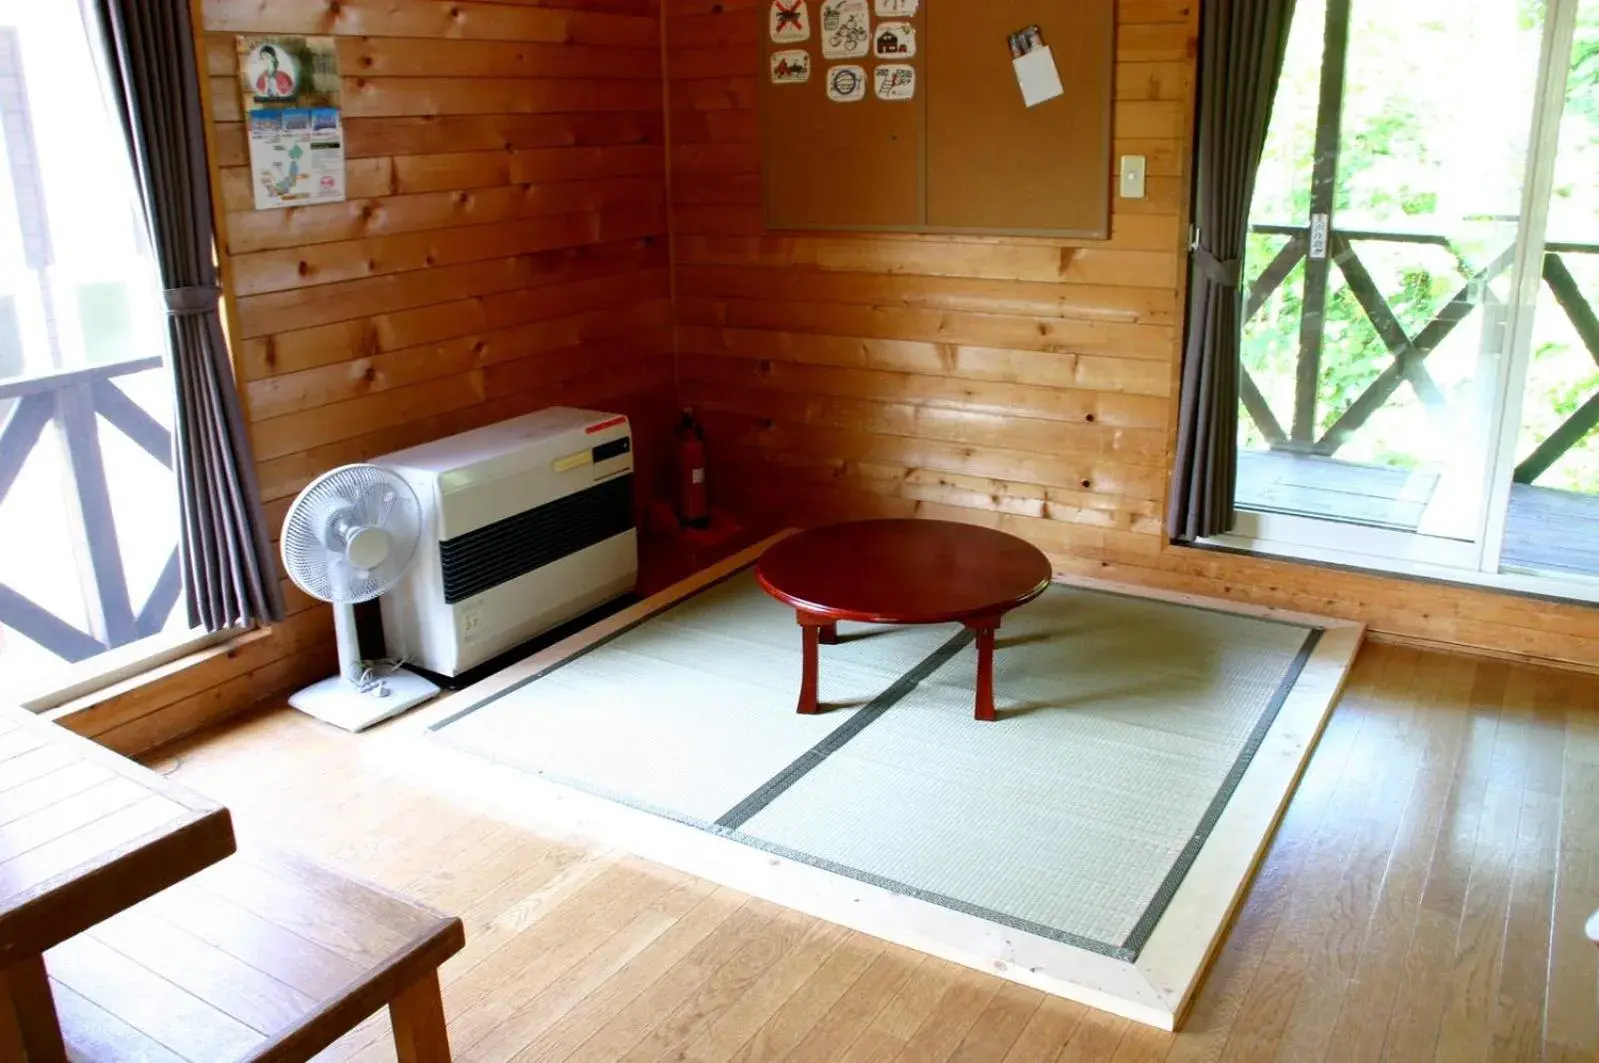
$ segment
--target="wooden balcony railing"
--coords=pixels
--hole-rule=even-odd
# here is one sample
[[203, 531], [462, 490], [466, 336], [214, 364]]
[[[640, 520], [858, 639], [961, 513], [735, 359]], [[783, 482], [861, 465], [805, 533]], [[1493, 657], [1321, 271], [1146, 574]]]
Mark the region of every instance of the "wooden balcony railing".
[[[151, 358], [0, 382], [0, 416], [10, 407], [0, 431], [0, 507], [47, 429], [56, 431], [71, 487], [73, 546], [79, 570], [62, 576], [80, 580], [90, 631], [82, 630], [8, 586], [0, 583], [0, 622], [68, 662], [76, 662], [162, 631], [177, 607], [181, 586], [175, 545], [145, 601], [135, 609], [130, 594], [99, 434], [101, 419], [167, 468], [172, 469], [172, 434], [112, 383], [113, 379], [160, 368], [162, 358]], [[176, 500], [163, 495], [151, 504], [174, 505]]]
[[[1515, 246], [1509, 247], [1472, 275], [1415, 335], [1407, 331], [1361, 259], [1357, 244], [1378, 243], [1438, 246], [1459, 255], [1447, 237], [1435, 234], [1347, 230], [1332, 230], [1327, 238], [1327, 265], [1336, 268], [1394, 360], [1318, 435], [1319, 389], [1323, 337], [1320, 314], [1312, 315], [1312, 305], [1325, 307], [1329, 270], [1307, 271], [1307, 288], [1320, 286], [1320, 294], [1307, 290], [1297, 367], [1294, 418], [1286, 431], [1246, 368], [1241, 372], [1242, 405], [1272, 449], [1332, 457], [1407, 382], [1429, 412], [1443, 414], [1448, 400], [1426, 367], [1427, 359], [1477, 307], [1496, 311], [1501, 308], [1489, 285], [1513, 265]], [[1541, 275], [1595, 363], [1599, 365], [1599, 316], [1581, 292], [1564, 259], [1570, 255], [1599, 255], [1599, 244], [1548, 243]], [[1251, 320], [1308, 255], [1312, 235], [1309, 226], [1257, 224], [1252, 232], [1287, 237], [1286, 242], [1249, 287], [1245, 302], [1245, 322]], [[1515, 482], [1531, 484], [1599, 425], [1599, 392], [1595, 393], [1515, 469]]]
[[[1464, 271], [1470, 269], [1459, 249], [1444, 235], [1338, 229], [1332, 223], [1338, 198], [1346, 77], [1351, 45], [1352, 0], [1327, 0], [1324, 17], [1322, 59], [1307, 214], [1317, 225], [1256, 224], [1253, 232], [1288, 237], [1286, 242], [1253, 283], [1246, 296], [1245, 321], [1250, 321], [1302, 262], [1305, 267], [1293, 417], [1286, 431], [1246, 369], [1240, 381], [1244, 408], [1272, 449], [1326, 456], [1334, 455], [1408, 382], [1430, 414], [1443, 414], [1448, 402], [1426, 366], [1427, 359], [1476, 308], [1495, 314], [1504, 309], [1492, 293], [1490, 283], [1511, 268], [1516, 250], [1513, 245], [1468, 276], [1458, 291], [1415, 336], [1407, 331], [1360, 258], [1356, 245], [1380, 243], [1434, 246], [1449, 250]], [[1319, 386], [1322, 374], [1323, 324], [1335, 267], [1394, 360], [1323, 431], [1319, 431]], [[1567, 270], [1564, 255], [1599, 255], [1599, 244], [1548, 243], [1542, 276], [1595, 362], [1599, 364], [1599, 318]], [[1531, 484], [1599, 425], [1599, 395], [1593, 395], [1515, 469], [1515, 482]]]

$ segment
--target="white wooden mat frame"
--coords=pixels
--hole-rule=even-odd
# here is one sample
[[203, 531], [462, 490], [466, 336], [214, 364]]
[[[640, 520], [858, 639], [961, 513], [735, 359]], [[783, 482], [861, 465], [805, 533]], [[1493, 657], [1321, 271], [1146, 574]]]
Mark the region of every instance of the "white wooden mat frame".
[[581, 834], [622, 850], [834, 923], [1165, 1030], [1177, 1029], [1215, 951], [1219, 947], [1345, 682], [1365, 633], [1361, 624], [1090, 579], [1056, 578], [1067, 585], [1318, 627], [1324, 632], [1217, 823], [1135, 962], [1114, 959], [891, 891], [582, 792], [461, 751], [431, 736], [431, 728], [748, 565], [792, 530], [774, 536], [493, 676], [379, 729], [364, 749], [419, 782], [531, 828]]

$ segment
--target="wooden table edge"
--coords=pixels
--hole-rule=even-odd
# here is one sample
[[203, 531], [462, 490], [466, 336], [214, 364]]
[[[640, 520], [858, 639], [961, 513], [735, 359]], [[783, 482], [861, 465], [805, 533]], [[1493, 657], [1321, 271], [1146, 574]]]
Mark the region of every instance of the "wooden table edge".
[[233, 854], [238, 848], [229, 810], [219, 805], [193, 815], [186, 822], [154, 828], [124, 844], [115, 857], [87, 861], [29, 888], [15, 906], [0, 916], [0, 966], [6, 966], [42, 953]]
[[224, 808], [220, 803], [176, 782], [136, 761], [107, 748], [59, 723], [54, 722], [36, 713], [10, 705], [0, 705], [0, 714], [22, 727], [44, 735], [46, 740], [69, 747], [84, 758], [143, 786], [153, 794], [161, 796], [198, 814], [208, 813]]
[[981, 608], [956, 610], [904, 619], [903, 614], [895, 615], [819, 605], [779, 589], [767, 580], [757, 561], [755, 567], [756, 581], [768, 595], [800, 612], [832, 622], [845, 621], [900, 626], [928, 626], [953, 623], [961, 623], [1003, 615], [1028, 604], [1041, 596], [1058, 579], [1050, 563], [1050, 575], [1026, 593], [1001, 603], [987, 603]]

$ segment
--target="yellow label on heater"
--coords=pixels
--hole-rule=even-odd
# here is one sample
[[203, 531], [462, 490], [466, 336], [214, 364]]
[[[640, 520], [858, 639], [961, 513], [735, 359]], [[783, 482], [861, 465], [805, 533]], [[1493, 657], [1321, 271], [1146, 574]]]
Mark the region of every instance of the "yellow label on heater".
[[554, 471], [558, 473], [593, 464], [592, 450], [585, 450], [556, 460], [553, 464]]

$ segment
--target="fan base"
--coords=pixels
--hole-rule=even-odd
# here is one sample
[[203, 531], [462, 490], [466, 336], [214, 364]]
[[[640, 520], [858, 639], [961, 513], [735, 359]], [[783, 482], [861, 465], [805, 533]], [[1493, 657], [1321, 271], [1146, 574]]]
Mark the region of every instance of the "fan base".
[[400, 714], [438, 694], [440, 689], [430, 681], [402, 669], [391, 672], [383, 678], [389, 695], [381, 697], [373, 693], [363, 693], [343, 677], [332, 677], [298, 691], [287, 700], [293, 708], [345, 730], [357, 732]]

